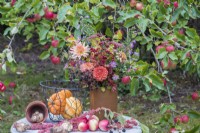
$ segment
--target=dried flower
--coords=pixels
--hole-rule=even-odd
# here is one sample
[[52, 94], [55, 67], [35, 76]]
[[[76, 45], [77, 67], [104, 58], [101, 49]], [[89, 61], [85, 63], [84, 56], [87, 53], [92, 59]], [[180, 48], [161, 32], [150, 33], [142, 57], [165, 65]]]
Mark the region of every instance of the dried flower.
[[82, 64], [81, 63], [80, 68], [81, 72], [89, 71], [93, 69], [94, 67], [93, 63], [87, 62]]
[[89, 48], [88, 46], [85, 46], [85, 44], [80, 43], [82, 42], [78, 42], [77, 44], [70, 49], [70, 53], [72, 54], [72, 58], [74, 59], [79, 58], [80, 59], [82, 57], [87, 57], [88, 56]]
[[93, 78], [97, 80], [98, 81], [102, 81], [106, 79], [108, 75], [108, 70], [106, 68], [102, 66], [97, 66], [99, 67], [94, 68], [93, 73]]
[[121, 51], [117, 54], [117, 58], [118, 58], [120, 62], [123, 62], [127, 60], [127, 57], [125, 53]]

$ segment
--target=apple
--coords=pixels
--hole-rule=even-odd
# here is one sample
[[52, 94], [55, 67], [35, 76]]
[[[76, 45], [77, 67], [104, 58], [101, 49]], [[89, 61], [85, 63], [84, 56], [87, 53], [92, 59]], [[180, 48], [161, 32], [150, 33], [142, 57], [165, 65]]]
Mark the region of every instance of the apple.
[[182, 28], [181, 29], [180, 28], [178, 32], [180, 33], [178, 34], [184, 35], [185, 34], [185, 30]]
[[102, 131], [108, 131], [109, 129], [108, 127], [109, 123], [109, 122], [106, 118], [105, 120], [101, 120], [99, 123], [99, 129]]
[[135, 7], [137, 3], [136, 0], [130, 0], [130, 7]]
[[40, 20], [41, 18], [42, 17], [38, 14], [34, 14], [34, 17], [36, 21]]
[[129, 84], [131, 80], [130, 77], [131, 76], [124, 76], [121, 80], [122, 83], [125, 84]]
[[172, 62], [169, 58], [168, 61], [168, 65], [166, 66], [164, 66], [164, 62], [162, 60], [161, 63], [161, 67], [164, 69], [169, 70], [167, 69], [172, 70], [176, 69], [176, 65], [178, 65], [174, 62]]
[[86, 132], [89, 128], [88, 124], [84, 122], [80, 122], [78, 125], [78, 130], [82, 132]]
[[11, 88], [15, 88], [16, 86], [17, 85], [13, 82], [10, 82], [8, 86]]
[[95, 120], [99, 121], [99, 118], [95, 115], [91, 115], [93, 116], [90, 116], [88, 120], [93, 119], [97, 119]]
[[177, 131], [175, 128], [171, 128], [170, 131], [170, 133], [173, 133]]
[[163, 83], [165, 87], [167, 83], [166, 79], [163, 79]]
[[192, 58], [191, 54], [189, 53], [191, 52], [187, 52], [186, 55], [187, 58]]
[[175, 50], [174, 46], [172, 45], [170, 45], [166, 47], [166, 51], [171, 52]]
[[192, 101], [193, 99], [194, 101], [199, 99], [199, 95], [198, 92], [193, 92], [191, 96], [192, 97]]
[[172, 4], [174, 4], [174, 7], [175, 9], [179, 7], [177, 6], [179, 6], [177, 1], [176, 1]]
[[174, 119], [174, 123], [181, 123], [182, 121], [181, 117], [180, 116], [176, 116]]
[[1, 82], [0, 83], [0, 92], [4, 92], [6, 90], [6, 86]]
[[182, 123], [188, 123], [189, 119], [189, 116], [187, 115], [183, 115], [181, 118]]
[[90, 119], [88, 122], [88, 126], [90, 131], [96, 131], [98, 128], [98, 120], [94, 119]]
[[158, 53], [161, 48], [166, 48], [162, 45], [158, 45], [156, 48], [156, 53]]
[[13, 8], [14, 4], [15, 6], [16, 0], [11, 0], [11, 5]]
[[171, 25], [174, 26], [178, 23], [177, 22], [176, 20], [172, 22]]
[[53, 48], [54, 46], [54, 48], [58, 47], [59, 41], [57, 40], [52, 40], [51, 44]]
[[53, 19], [54, 17], [54, 16], [53, 12], [49, 11], [48, 11], [46, 12], [45, 13], [45, 18], [48, 19]]
[[143, 4], [144, 3], [139, 2], [141, 3], [137, 3], [136, 6], [136, 10], [141, 11], [142, 11], [144, 7]]
[[60, 58], [56, 56], [53, 56], [53, 54], [50, 58], [52, 63], [55, 65], [60, 64]]
[[13, 100], [13, 96], [9, 96], [9, 104], [11, 105]]

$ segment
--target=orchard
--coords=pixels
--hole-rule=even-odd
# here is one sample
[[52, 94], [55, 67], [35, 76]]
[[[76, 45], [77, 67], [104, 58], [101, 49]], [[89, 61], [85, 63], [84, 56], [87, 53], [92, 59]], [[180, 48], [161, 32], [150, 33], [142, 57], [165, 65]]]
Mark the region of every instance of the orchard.
[[200, 31], [200, 0], [0, 0], [0, 72], [0, 132], [25, 132], [26, 130], [35, 131], [39, 133], [47, 133], [74, 132], [78, 131], [83, 132], [103, 132], [116, 133], [114, 132], [141, 133], [161, 132], [170, 133], [196, 133], [200, 132]]

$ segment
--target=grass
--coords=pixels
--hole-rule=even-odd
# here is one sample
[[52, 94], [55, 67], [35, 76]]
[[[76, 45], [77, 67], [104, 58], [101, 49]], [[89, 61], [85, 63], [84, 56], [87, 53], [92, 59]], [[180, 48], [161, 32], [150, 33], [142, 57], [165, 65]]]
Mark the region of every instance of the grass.
[[[5, 95], [0, 102], [0, 109], [2, 109], [7, 113], [5, 114], [1, 112], [0, 114], [0, 118], [2, 118], [0, 121], [0, 133], [9, 133], [10, 128], [13, 123], [14, 122], [19, 119], [25, 116], [25, 109], [28, 103], [35, 100], [44, 100], [41, 91], [42, 93], [40, 85], [39, 87], [39, 82], [46, 79], [53, 79], [54, 77], [58, 77], [63, 74], [61, 69], [55, 76], [54, 74], [54, 70], [48, 71], [36, 71], [37, 69], [38, 68], [23, 66], [23, 64], [20, 70], [25, 72], [27, 74], [18, 75], [10, 73], [4, 74], [0, 73], [0, 81], [3, 81], [7, 84], [12, 81], [16, 82], [17, 83], [17, 87], [13, 92], [13, 89], [9, 88], [7, 88]], [[160, 103], [158, 103], [142, 100], [140, 98], [136, 98], [130, 99], [128, 98], [119, 102], [119, 111], [127, 115], [131, 116], [138, 120], [142, 123], [146, 125], [150, 128], [150, 132], [153, 133], [159, 132], [159, 128], [155, 125], [153, 124], [160, 120], [161, 115], [159, 112], [159, 108], [158, 108]], [[179, 105], [177, 110], [181, 110], [185, 108], [190, 109], [197, 109], [198, 106], [200, 106], [199, 103], [195, 103], [191, 101], [192, 100], [187, 97], [180, 97], [180, 101], [182, 102], [176, 102], [176, 105]], [[181, 127], [185, 127], [183, 128], [190, 129], [195, 125], [199, 124], [199, 120], [192, 120], [187, 124], [182, 124]], [[14, 95], [16, 97], [15, 98], [12, 105], [8, 105], [8, 99], [10, 95]], [[161, 127], [160, 129], [163, 133], [167, 133], [168, 132], [170, 127]]]

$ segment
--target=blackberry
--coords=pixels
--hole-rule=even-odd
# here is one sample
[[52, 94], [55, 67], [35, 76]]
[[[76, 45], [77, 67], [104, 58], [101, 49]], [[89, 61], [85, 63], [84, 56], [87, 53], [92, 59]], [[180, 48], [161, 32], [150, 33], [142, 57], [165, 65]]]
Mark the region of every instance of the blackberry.
[[126, 132], [126, 129], [123, 129], [122, 132]]

